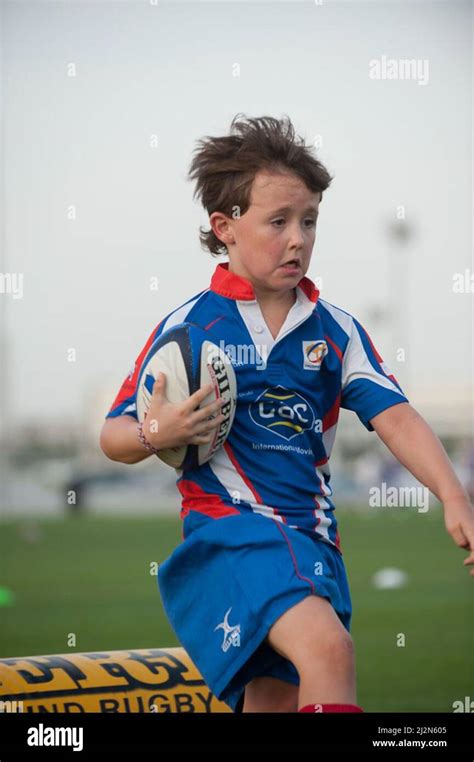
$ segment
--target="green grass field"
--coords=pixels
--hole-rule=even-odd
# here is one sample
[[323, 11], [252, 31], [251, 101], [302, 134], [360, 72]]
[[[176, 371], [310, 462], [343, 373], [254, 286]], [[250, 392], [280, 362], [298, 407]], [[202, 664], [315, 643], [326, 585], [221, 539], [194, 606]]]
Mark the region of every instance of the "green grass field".
[[[359, 703], [368, 711], [452, 711], [452, 702], [474, 694], [474, 581], [461, 563], [466, 554], [458, 549], [444, 530], [440, 511], [433, 508], [425, 515], [408, 510], [396, 513], [386, 509], [375, 514], [338, 510], [343, 552], [351, 585], [354, 611], [352, 629], [357, 655]], [[163, 561], [180, 539], [180, 520], [157, 518], [108, 518], [86, 517], [62, 521], [40, 520], [41, 538], [36, 542], [26, 541], [23, 522], [1, 524], [0, 552], [3, 559], [0, 569], [0, 586], [10, 589], [15, 596], [13, 605], [1, 607], [0, 656], [8, 656], [172, 646], [178, 644], [162, 610], [155, 576], [150, 575], [150, 563]], [[383, 567], [399, 567], [410, 576], [406, 587], [394, 590], [376, 590], [371, 583], [372, 574]], [[77, 646], [70, 650], [67, 639], [70, 632], [76, 634]], [[405, 634], [405, 647], [397, 646], [397, 635]]]

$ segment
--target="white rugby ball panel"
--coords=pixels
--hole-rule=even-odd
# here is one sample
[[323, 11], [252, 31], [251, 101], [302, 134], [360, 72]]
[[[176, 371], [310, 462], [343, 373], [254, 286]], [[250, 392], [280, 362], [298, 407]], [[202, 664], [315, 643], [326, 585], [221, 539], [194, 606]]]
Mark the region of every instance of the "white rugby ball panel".
[[211, 383], [214, 388], [201, 404], [202, 408], [217, 399], [223, 398], [227, 403], [222, 407], [223, 420], [210, 442], [202, 445], [191, 445], [162, 450], [158, 457], [166, 463], [176, 469], [191, 469], [206, 463], [224, 443], [229, 433], [235, 414], [237, 395], [237, 387], [235, 373], [230, 359], [222, 349], [208, 339], [208, 335], [201, 327], [188, 323], [184, 323], [175, 326], [162, 334], [151, 347], [142, 365], [137, 388], [137, 413], [139, 420], [143, 421], [150, 404], [153, 388], [158, 372], [164, 372], [167, 378], [166, 393], [167, 399], [174, 404], [184, 401], [192, 394], [204, 385]]
[[207, 446], [210, 452], [208, 460], [225, 441], [232, 425], [235, 414], [237, 394], [237, 387], [235, 375], [231, 361], [222, 349], [212, 342], [207, 340], [202, 343], [201, 358], [201, 378], [206, 378], [206, 383], [212, 383], [214, 388], [212, 393], [205, 398], [202, 407], [216, 399], [224, 399], [226, 403], [221, 410], [224, 418], [219, 428], [215, 432], [212, 442]]
[[[141, 393], [137, 395], [137, 412], [139, 420], [143, 421], [146, 413], [149, 408], [154, 384], [160, 371], [165, 373], [167, 379], [166, 396], [170, 403], [176, 404], [187, 398], [189, 394], [189, 384], [183, 358], [176, 341], [166, 343], [152, 356], [147, 365], [141, 384]], [[182, 464], [186, 455], [186, 446], [169, 448], [160, 452], [160, 460], [171, 466], [177, 468]], [[174, 383], [170, 383], [170, 379], [174, 379]]]

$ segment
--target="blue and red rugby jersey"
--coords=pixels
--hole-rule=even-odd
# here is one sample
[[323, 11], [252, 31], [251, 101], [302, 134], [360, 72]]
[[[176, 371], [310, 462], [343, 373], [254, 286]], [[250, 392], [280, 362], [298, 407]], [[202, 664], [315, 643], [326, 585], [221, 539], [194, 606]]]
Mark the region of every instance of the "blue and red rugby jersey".
[[237, 409], [232, 427], [224, 446], [204, 465], [191, 470], [176, 470], [178, 488], [182, 496], [183, 539], [204, 522], [238, 514], [257, 513], [303, 531], [340, 549], [332, 492], [329, 461], [336, 433], [340, 407], [354, 411], [368, 430], [374, 431], [369, 420], [387, 408], [408, 400], [378, 353], [365, 329], [349, 313], [319, 298], [319, 291], [308, 277], [302, 277], [296, 288], [296, 299], [277, 337], [273, 338], [265, 322], [250, 281], [229, 271], [227, 262], [216, 266], [209, 288], [199, 293], [167, 315], [152, 332], [105, 418], [129, 415], [136, 419], [136, 388], [141, 364], [153, 342], [165, 331], [181, 322], [193, 322], [208, 332], [210, 340], [225, 349], [232, 361], [237, 379]]

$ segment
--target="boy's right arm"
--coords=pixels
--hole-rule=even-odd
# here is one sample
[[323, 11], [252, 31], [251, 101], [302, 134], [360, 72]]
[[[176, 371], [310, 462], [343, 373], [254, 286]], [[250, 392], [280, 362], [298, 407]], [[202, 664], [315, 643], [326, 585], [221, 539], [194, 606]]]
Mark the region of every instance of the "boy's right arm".
[[[160, 378], [155, 382], [149, 409], [142, 427], [145, 439], [157, 450], [191, 444], [203, 444], [212, 440], [214, 429], [219, 426], [224, 417], [220, 412], [225, 400], [217, 400], [198, 410], [196, 409], [212, 390], [212, 384], [208, 384], [197, 391], [181, 404], [171, 404], [166, 397], [166, 374], [161, 374]], [[133, 464], [141, 461], [153, 454], [144, 447], [138, 438], [138, 422], [133, 416], [123, 414], [116, 417], [107, 418], [103, 426], [100, 437], [100, 445], [106, 457], [127, 464]]]
[[121, 415], [115, 418], [108, 418], [103, 425], [100, 436], [100, 446], [105, 455], [112, 460], [128, 464], [138, 463], [153, 454], [145, 448], [138, 438], [137, 429], [137, 421], [133, 416], [125, 415]]

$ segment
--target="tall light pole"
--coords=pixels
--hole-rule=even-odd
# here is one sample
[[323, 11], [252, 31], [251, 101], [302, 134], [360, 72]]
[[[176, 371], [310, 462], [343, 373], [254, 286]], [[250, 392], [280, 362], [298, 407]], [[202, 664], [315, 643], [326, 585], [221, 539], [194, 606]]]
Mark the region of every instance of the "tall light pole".
[[[392, 346], [394, 353], [394, 361], [398, 349], [403, 349], [405, 353], [405, 365], [403, 375], [407, 394], [410, 394], [410, 324], [411, 314], [410, 261], [410, 244], [415, 234], [415, 227], [413, 223], [404, 219], [391, 219], [387, 224], [386, 228], [389, 246], [388, 251], [389, 257], [388, 264], [389, 286], [389, 306]], [[392, 371], [397, 376], [395, 363], [393, 363]]]

